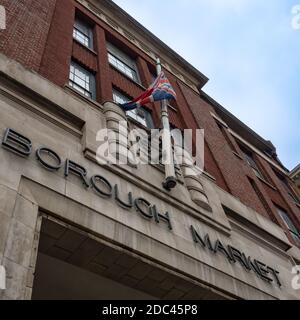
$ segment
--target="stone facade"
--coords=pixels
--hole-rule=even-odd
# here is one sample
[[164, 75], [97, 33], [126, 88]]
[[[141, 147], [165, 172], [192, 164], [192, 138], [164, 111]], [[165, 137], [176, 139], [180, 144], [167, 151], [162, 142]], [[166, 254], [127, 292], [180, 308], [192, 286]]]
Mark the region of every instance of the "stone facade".
[[[167, 75], [178, 94], [177, 111], [170, 110], [171, 123], [178, 128], [205, 128], [205, 172], [195, 177], [190, 175], [191, 164], [184, 164], [179, 171], [177, 188], [167, 192], [162, 186], [164, 171], [158, 165], [100, 165], [96, 156], [99, 143], [96, 138], [100, 129], [115, 129], [116, 121], [128, 119], [111, 101], [113, 86], [132, 96], [142, 93], [143, 86], [134, 84], [109, 66], [106, 58], [105, 39], [109, 34], [117, 41], [123, 41], [126, 48], [138, 53], [138, 64], [144, 87], [152, 80], [148, 65], [153, 65], [152, 48], [142, 49], [140, 44], [120, 33], [120, 29], [108, 24], [109, 6], [105, 5], [95, 16], [95, 1], [62, 1], [49, 1], [48, 15], [44, 21], [42, 41], [34, 53], [34, 65], [29, 57], [20, 58], [23, 51], [22, 46], [19, 53], [13, 50], [12, 42], [15, 34], [12, 29], [4, 38], [0, 33], [0, 47], [4, 54], [0, 54], [0, 132], [2, 144], [0, 150], [0, 264], [6, 269], [6, 289], [0, 291], [0, 299], [31, 299], [37, 261], [37, 257], [40, 252], [143, 291], [156, 298], [169, 299], [206, 299], [215, 298], [238, 299], [299, 299], [299, 292], [292, 287], [293, 267], [300, 263], [300, 250], [290, 237], [284, 224], [278, 217], [274, 202], [293, 214], [295, 225], [299, 225], [299, 206], [291, 201], [272, 170], [272, 166], [286, 175], [284, 168], [273, 158], [268, 158], [257, 145], [260, 140], [252, 137], [249, 142], [257, 152], [257, 157], [272, 183], [258, 179], [244, 160], [235, 139], [245, 140], [244, 134], [228, 127], [229, 136], [238, 153], [233, 153], [226, 138], [217, 126], [215, 119], [225, 122], [215, 104], [197, 93], [197, 86], [203, 86], [206, 79], [187, 65], [187, 72], [182, 66], [184, 62], [161, 45], [159, 54], [165, 58], [164, 65]], [[97, 100], [92, 101], [76, 93], [67, 85], [69, 64], [72, 57], [96, 73], [97, 87]], [[96, 21], [95, 38], [103, 50], [86, 52], [71, 40], [75, 10], [81, 10], [88, 18]], [[54, 151], [60, 158], [61, 166], [51, 170], [39, 161], [37, 151], [44, 147]], [[12, 151], [11, 146], [20, 147], [23, 140], [23, 152], [28, 144], [25, 138], [30, 139], [32, 146], [29, 154], [24, 156]], [[84, 178], [70, 168], [70, 162], [84, 168]], [[57, 37], [62, 37], [63, 49], [56, 55]], [[248, 177], [255, 182], [264, 202], [251, 187]], [[147, 200], [149, 210], [141, 209], [141, 199]], [[21, 26], [28, 17], [17, 15]], [[16, 12], [9, 2], [3, 1], [11, 12]], [[153, 118], [159, 118], [156, 112], [157, 106], [153, 106]], [[124, 26], [124, 17], [119, 16], [117, 21]], [[136, 40], [142, 36], [137, 26], [136, 35]], [[6, 129], [11, 129], [22, 137], [17, 136]], [[149, 42], [149, 35], [145, 35], [145, 43]], [[53, 22], [49, 27], [50, 15]], [[61, 35], [61, 28], [67, 32]], [[129, 145], [122, 145], [125, 151]]]
[[[151, 166], [144, 170], [140, 168], [112, 166], [102, 167], [95, 160], [97, 145], [93, 131], [106, 126], [105, 114], [102, 107], [96, 108], [73, 96], [13, 61], [1, 55], [1, 131], [4, 135], [6, 128], [12, 128], [32, 141], [32, 153], [25, 158], [21, 157], [2, 147], [0, 151], [1, 163], [1, 264], [5, 266], [7, 273], [7, 289], [1, 292], [1, 297], [11, 299], [29, 299], [31, 295], [41, 223], [41, 212], [46, 212], [70, 225], [79, 226], [111, 245], [122, 244], [118, 250], [125, 252], [134, 252], [136, 258], [142, 255], [145, 263], [175, 274], [194, 285], [204, 285], [228, 297], [248, 299], [297, 299], [297, 292], [291, 288], [292, 270], [295, 258], [299, 261], [299, 251], [295, 246], [290, 254], [288, 250], [292, 247], [282, 229], [218, 187], [211, 180], [203, 176], [199, 177], [211, 207], [212, 212], [200, 207], [193, 202], [185, 185], [180, 185], [170, 193], [162, 189], [163, 172]], [[43, 167], [36, 159], [35, 152], [41, 146], [45, 146], [56, 152], [63, 160], [70, 159], [86, 168], [89, 177], [98, 174], [103, 176], [114, 184], [118, 184], [124, 198], [124, 192], [131, 191], [134, 197], [142, 196], [155, 205], [161, 213], [168, 211], [172, 225], [172, 231], [165, 222], [157, 223], [152, 219], [147, 220], [132, 209], [128, 210], [120, 207], [110, 198], [104, 199], [84, 186], [79, 178], [74, 175], [64, 176], [63, 169], [52, 172]], [[192, 224], [202, 236], [208, 233], [213, 241], [220, 239], [224, 245], [229, 244], [270, 266], [278, 269], [281, 287], [274, 281], [270, 283], [261, 279], [253, 272], [247, 272], [238, 262], [234, 264], [229, 263], [222, 253], [213, 253], [194, 242], [190, 230]], [[173, 286], [162, 297], [168, 298]], [[49, 113], [49, 106], [55, 106]]]

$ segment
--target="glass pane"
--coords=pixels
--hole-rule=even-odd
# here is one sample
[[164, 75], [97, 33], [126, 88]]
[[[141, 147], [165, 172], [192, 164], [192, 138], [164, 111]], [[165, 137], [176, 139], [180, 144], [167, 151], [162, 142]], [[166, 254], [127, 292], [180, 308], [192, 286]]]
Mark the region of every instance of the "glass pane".
[[73, 33], [73, 37], [78, 41], [84, 45], [88, 47], [90, 47], [90, 39], [88, 35], [86, 35], [80, 31], [76, 29], [74, 29]]
[[253, 170], [256, 176], [264, 180], [266, 180], [265, 178], [259, 169], [255, 161], [252, 156], [252, 155], [247, 152], [245, 152], [242, 148], [242, 151], [246, 160], [249, 165]]
[[138, 80], [136, 71], [131, 68], [124, 63], [116, 57], [111, 54], [112, 53], [108, 53], [108, 57], [109, 63], [113, 65], [115, 67], [120, 71], [130, 78], [136, 81]]
[[296, 244], [300, 247], [300, 235], [291, 231], [292, 232], [290, 232]]
[[93, 97], [93, 93], [92, 93], [94, 89], [92, 86], [92, 82], [91, 78], [94, 77], [90, 72], [79, 66], [76, 63], [72, 62], [70, 68], [70, 74], [69, 78], [70, 82], [70, 86], [71, 86], [79, 92], [87, 96], [92, 98]]
[[142, 124], [142, 125], [147, 126], [147, 124], [145, 119], [139, 116], [137, 116], [137, 121]]
[[76, 76], [75, 75], [74, 81], [76, 84], [84, 88], [86, 88], [86, 84], [85, 81], [80, 78]]
[[259, 172], [256, 168], [252, 168], [256, 176], [264, 180], [264, 178], [260, 172], [260, 170]]
[[286, 212], [281, 209], [277, 207], [277, 210], [283, 220], [290, 231], [295, 232], [293, 233], [298, 234], [298, 230], [296, 228], [294, 224]]
[[126, 115], [130, 117], [135, 120], [137, 120], [137, 116], [135, 112], [131, 111], [128, 111], [127, 113], [126, 111]]
[[74, 25], [76, 29], [82, 33], [82, 34], [87, 35], [89, 34], [89, 29], [90, 29], [86, 23], [85, 23], [79, 19], [77, 18]]
[[116, 103], [120, 103], [121, 104], [129, 102], [129, 99], [122, 94], [116, 90], [113, 90], [113, 99]]
[[[146, 127], [148, 127], [147, 119], [150, 118], [151, 118], [151, 116], [149, 112], [143, 108], [141, 108], [132, 110], [126, 112], [126, 115], [132, 119], [133, 119], [141, 124]], [[117, 103], [123, 104], [124, 103], [129, 102], [129, 99], [125, 96], [116, 90], [114, 88], [113, 93], [113, 100]], [[147, 113], [147, 117], [146, 115]]]

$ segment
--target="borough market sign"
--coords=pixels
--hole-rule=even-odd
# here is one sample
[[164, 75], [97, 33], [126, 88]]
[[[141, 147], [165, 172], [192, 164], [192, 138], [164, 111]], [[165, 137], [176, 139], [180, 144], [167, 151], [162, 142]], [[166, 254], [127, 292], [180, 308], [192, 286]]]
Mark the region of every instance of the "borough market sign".
[[[157, 223], [164, 223], [170, 231], [173, 229], [171, 216], [168, 212], [160, 213], [156, 205], [151, 203], [146, 199], [140, 197], [135, 198], [131, 192], [125, 195], [121, 195], [120, 189], [117, 184], [113, 184], [107, 179], [101, 175], [95, 175], [88, 179], [87, 176], [87, 170], [82, 166], [69, 159], [63, 161], [56, 152], [46, 147], [40, 147], [35, 151], [37, 160], [46, 170], [57, 171], [64, 167], [64, 174], [66, 178], [72, 174], [78, 176], [86, 187], [94, 190], [99, 196], [112, 199], [120, 206], [128, 210], [135, 209], [138, 213], [149, 221], [153, 220]], [[239, 263], [248, 272], [253, 272], [261, 279], [269, 283], [275, 282], [280, 288], [281, 284], [279, 278], [279, 272], [275, 269], [258, 260], [248, 256], [240, 250], [230, 245], [226, 245], [218, 239], [214, 241], [210, 238], [209, 234], [201, 235], [194, 226], [190, 226], [191, 237], [194, 243], [214, 254], [222, 254], [227, 259], [229, 263]], [[28, 157], [33, 153], [31, 140], [14, 130], [7, 128], [2, 141], [2, 147], [22, 157]]]

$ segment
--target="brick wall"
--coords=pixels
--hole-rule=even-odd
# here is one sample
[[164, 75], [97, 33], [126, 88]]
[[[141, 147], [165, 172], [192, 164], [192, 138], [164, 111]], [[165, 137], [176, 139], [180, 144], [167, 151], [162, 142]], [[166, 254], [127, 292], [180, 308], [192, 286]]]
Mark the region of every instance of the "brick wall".
[[48, 36], [47, 42], [45, 48], [43, 57], [39, 71], [43, 76], [59, 86], [63, 86], [67, 83], [69, 75], [69, 70], [73, 41], [72, 37], [75, 12], [75, 8], [72, 0], [58, 0], [56, 6]]
[[55, 8], [56, 0], [49, 0], [45, 1], [35, 0], [20, 0], [16, 1], [8, 0], [0, 0], [0, 5], [4, 6], [6, 10], [6, 30], [0, 30], [0, 52], [19, 62], [29, 69], [36, 71], [38, 71], [40, 66], [53, 14]]
[[98, 68], [97, 53], [90, 50], [85, 47], [78, 42], [74, 41], [73, 43], [72, 56], [78, 63], [91, 71], [97, 74]]

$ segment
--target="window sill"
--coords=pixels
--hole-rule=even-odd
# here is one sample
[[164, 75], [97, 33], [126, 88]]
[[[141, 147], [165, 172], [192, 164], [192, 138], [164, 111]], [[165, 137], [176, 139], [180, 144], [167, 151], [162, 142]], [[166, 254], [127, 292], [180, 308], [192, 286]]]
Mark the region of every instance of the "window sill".
[[292, 235], [292, 233], [289, 229], [288, 231], [285, 231], [286, 237], [288, 238], [290, 243], [297, 248], [300, 249], [300, 245], [295, 241]]
[[204, 176], [213, 182], [216, 183], [216, 178], [215, 178], [206, 171], [204, 169], [203, 172], [202, 172]]
[[257, 176], [256, 176], [259, 180], [274, 190], [274, 191], [278, 191], [278, 189], [271, 184], [265, 180]]
[[78, 39], [73, 38], [73, 41], [77, 44], [81, 46], [81, 47], [85, 49], [91, 53], [96, 56], [98, 56], [98, 53], [92, 49], [86, 46], [77, 40]]
[[177, 113], [179, 111], [177, 109], [169, 104], [168, 103], [168, 108], [169, 108], [175, 112]]
[[99, 109], [103, 110], [103, 106], [95, 100], [92, 99], [87, 97], [70, 86], [71, 85], [65, 84], [64, 89], [75, 95], [79, 98], [84, 99], [87, 103], [92, 104]]
[[126, 116], [128, 121], [129, 121], [133, 124], [144, 130], [149, 134], [151, 129], [152, 128], [147, 128], [149, 127], [145, 126], [139, 122], [129, 116]]
[[294, 202], [297, 207], [300, 208], [300, 203]]
[[244, 160], [244, 158], [236, 152], [234, 151], [232, 151], [233, 154], [241, 160]]

